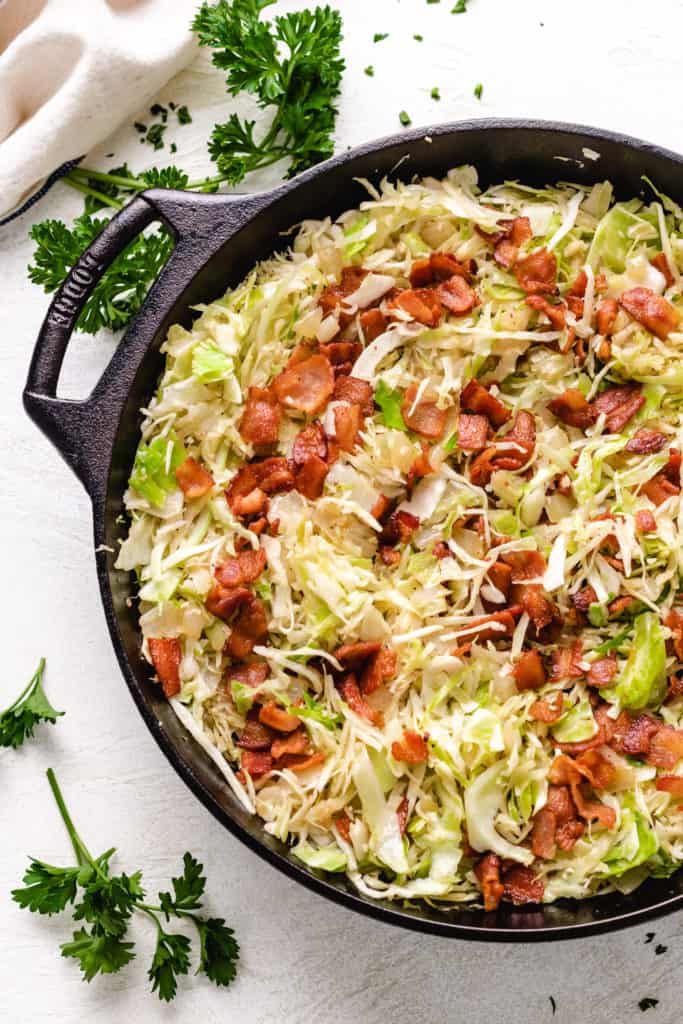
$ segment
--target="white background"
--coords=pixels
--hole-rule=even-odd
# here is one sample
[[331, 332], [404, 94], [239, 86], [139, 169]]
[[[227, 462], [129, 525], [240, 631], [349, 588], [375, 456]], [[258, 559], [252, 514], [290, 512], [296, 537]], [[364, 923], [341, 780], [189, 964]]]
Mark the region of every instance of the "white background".
[[[681, 914], [628, 931], [570, 943], [536, 946], [464, 944], [397, 930], [332, 905], [289, 881], [244, 848], [215, 822], [173, 773], [141, 722], [120, 676], [108, 638], [95, 580], [89, 503], [75, 478], [25, 416], [19, 400], [33, 343], [48, 301], [24, 276], [31, 249], [26, 235], [34, 220], [74, 213], [80, 204], [64, 186], [56, 186], [34, 211], [0, 230], [2, 334], [0, 341], [0, 459], [3, 671], [0, 675], [0, 706], [6, 706], [31, 674], [41, 653], [48, 657], [47, 689], [66, 717], [17, 753], [0, 750], [0, 1020], [10, 1022], [226, 1021], [420, 1024], [425, 1022], [598, 1024], [640, 1022], [639, 999], [653, 995], [660, 1004], [643, 1019], [668, 1023], [680, 1019]], [[581, 122], [623, 131], [683, 151], [681, 43], [683, 7], [678, 0], [471, 0], [467, 15], [451, 16], [452, 0], [337, 0], [344, 16], [347, 68], [337, 132], [338, 150], [398, 129], [398, 111], [406, 108], [416, 125], [480, 115], [533, 116]], [[8, 890], [18, 884], [29, 853], [64, 863], [71, 853], [43, 774], [53, 764], [80, 828], [95, 853], [116, 844], [121, 869], [143, 868], [150, 890], [176, 873], [184, 849], [192, 849], [207, 867], [210, 908], [234, 925], [243, 951], [237, 982], [227, 992], [192, 978], [169, 1009], [147, 994], [146, 970], [153, 940], [144, 920], [134, 926], [140, 957], [121, 975], [83, 984], [75, 963], [59, 958], [57, 945], [68, 937], [68, 918], [37, 918], [11, 904]], [[159, 99], [189, 103], [195, 123], [175, 131], [179, 163], [189, 170], [209, 170], [204, 144], [209, 127], [236, 107], [224, 95], [221, 75], [203, 57], [166, 88]], [[85, 338], [71, 346], [61, 393], [84, 395], [106, 360], [112, 341]], [[126, 156], [138, 168], [153, 155], [126, 125], [88, 160], [100, 169]], [[375, 32], [391, 32], [387, 41], [372, 45]], [[480, 103], [472, 95], [477, 82], [485, 87]], [[669, 946], [664, 956], [653, 953], [657, 941]], [[433, 85], [442, 91], [439, 104], [429, 97]], [[368, 63], [375, 65], [374, 79], [362, 73]], [[87, 18], [87, 0], [73, 2]], [[656, 942], [645, 945], [646, 932], [656, 931]]]

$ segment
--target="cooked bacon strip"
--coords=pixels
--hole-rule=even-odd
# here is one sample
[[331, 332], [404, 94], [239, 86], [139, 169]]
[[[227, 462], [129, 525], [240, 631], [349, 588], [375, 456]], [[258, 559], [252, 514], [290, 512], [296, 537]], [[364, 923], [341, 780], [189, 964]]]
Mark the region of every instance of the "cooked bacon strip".
[[562, 851], [568, 851], [572, 849], [578, 840], [585, 832], [585, 825], [578, 818], [574, 818], [558, 826], [555, 837], [557, 845]]
[[370, 513], [377, 521], [382, 522], [389, 511], [392, 504], [391, 500], [381, 493], [370, 511]]
[[683, 776], [677, 775], [665, 775], [659, 776], [656, 780], [656, 789], [660, 791], [668, 793], [683, 801]]
[[354, 673], [349, 673], [340, 681], [336, 683], [337, 690], [342, 698], [348, 705], [352, 711], [374, 724], [380, 726], [383, 720], [381, 712], [371, 707], [365, 700], [360, 691]]
[[575, 760], [575, 765], [581, 773], [591, 784], [596, 789], [605, 789], [613, 780], [616, 770], [614, 764], [603, 755], [599, 749], [593, 749], [579, 754]]
[[618, 300], [621, 307], [634, 319], [640, 323], [649, 331], [661, 340], [666, 340], [669, 334], [678, 327], [681, 317], [677, 309], [667, 300], [650, 289], [645, 287], [636, 287], [621, 294]]
[[606, 337], [610, 336], [614, 327], [618, 313], [618, 304], [615, 298], [606, 298], [601, 301], [597, 307], [596, 318], [597, 333]]
[[512, 583], [543, 577], [547, 567], [546, 560], [540, 552], [532, 550], [502, 552], [499, 559], [510, 567]]
[[332, 399], [338, 401], [345, 401], [352, 405], [355, 404], [359, 406], [364, 416], [372, 415], [374, 407], [373, 389], [368, 382], [352, 376], [344, 375], [336, 378]]
[[406, 313], [412, 319], [426, 326], [435, 327], [439, 324], [443, 313], [443, 309], [440, 299], [434, 290], [427, 288], [407, 289], [402, 291], [392, 300], [388, 304], [389, 310], [399, 309]]
[[544, 882], [535, 875], [533, 868], [519, 865], [504, 874], [503, 878], [505, 898], [516, 904], [542, 903], [544, 894]]
[[270, 750], [275, 734], [267, 725], [259, 720], [258, 709], [252, 708], [247, 715], [245, 726], [237, 741], [237, 746], [243, 749], [257, 751]]
[[511, 598], [521, 604], [522, 609], [529, 615], [537, 637], [549, 627], [562, 625], [562, 618], [553, 601], [542, 592], [542, 586], [535, 584], [513, 584], [511, 591]]
[[360, 318], [360, 323], [366, 345], [369, 344], [386, 331], [388, 324], [386, 316], [379, 309], [370, 309], [361, 313]]
[[296, 466], [302, 466], [310, 456], [316, 456], [323, 460], [327, 459], [328, 449], [328, 444], [326, 435], [321, 423], [317, 421], [307, 426], [297, 434], [292, 446], [291, 457]]
[[520, 606], [514, 606], [503, 611], [477, 618], [468, 624], [468, 632], [463, 638], [470, 642], [482, 643], [490, 639], [499, 640], [511, 635], [514, 631], [515, 625], [515, 616], [519, 615], [522, 610]]
[[464, 451], [480, 451], [486, 447], [489, 428], [489, 421], [484, 415], [461, 413], [458, 419], [457, 432], [457, 444]]
[[468, 383], [461, 394], [460, 401], [461, 408], [471, 412], [486, 416], [494, 428], [499, 429], [511, 416], [510, 410], [497, 398], [473, 378]]
[[307, 732], [304, 728], [300, 727], [283, 738], [279, 738], [274, 740], [271, 747], [271, 754], [274, 760], [276, 761], [285, 755], [300, 755], [308, 752], [309, 748], [309, 741]]
[[678, 730], [667, 724], [662, 724], [651, 740], [649, 750], [646, 756], [648, 764], [667, 769], [673, 769], [683, 757], [683, 730]]
[[358, 358], [362, 351], [363, 347], [360, 342], [344, 340], [320, 345], [319, 352], [334, 366], [339, 366], [350, 362], [353, 363]]
[[615, 654], [610, 654], [592, 662], [589, 669], [587, 676], [588, 685], [597, 688], [609, 686], [617, 672], [617, 660]]
[[650, 260], [650, 264], [662, 273], [665, 279], [667, 288], [671, 287], [675, 282], [675, 279], [672, 273], [667, 256], [664, 252], [660, 252]]
[[181, 689], [179, 669], [182, 656], [180, 641], [176, 638], [149, 638], [148, 643], [149, 652], [155, 670], [161, 683], [164, 695], [168, 698], [175, 696]]
[[487, 574], [488, 578], [491, 583], [503, 596], [506, 602], [509, 596], [512, 582], [512, 570], [510, 566], [502, 562], [498, 561], [489, 567]]
[[460, 316], [472, 310], [479, 302], [477, 294], [471, 286], [465, 281], [463, 277], [455, 275], [438, 285], [435, 291], [442, 305], [453, 315]]
[[597, 820], [605, 827], [609, 829], [613, 828], [616, 822], [616, 815], [612, 808], [598, 801], [587, 800], [581, 789], [581, 780], [590, 770], [578, 764], [565, 754], [556, 756], [548, 775], [549, 781], [557, 785], [570, 785], [573, 800], [579, 816], [588, 821]]
[[367, 641], [342, 645], [333, 651], [333, 655], [342, 666], [346, 668], [357, 669], [369, 658], [377, 654], [381, 648], [381, 643], [376, 641]]
[[539, 721], [545, 724], [552, 724], [558, 721], [564, 712], [564, 703], [562, 693], [556, 693], [552, 697], [544, 698], [535, 702], [529, 709], [529, 716], [535, 720]]
[[494, 911], [498, 908], [504, 893], [504, 888], [500, 878], [500, 858], [495, 853], [486, 853], [477, 863], [474, 868], [474, 873], [480, 885], [483, 897], [484, 909], [487, 913]]
[[361, 410], [359, 405], [338, 405], [334, 409], [335, 437], [342, 451], [350, 452], [354, 448], [358, 438], [358, 434], [361, 423]]
[[683, 696], [683, 677], [674, 674], [670, 677], [668, 685], [667, 692], [665, 699], [665, 703], [675, 700], [682, 696]]
[[292, 462], [294, 469], [294, 483], [297, 491], [312, 500], [319, 498], [323, 492], [324, 482], [329, 470], [328, 456], [329, 452], [328, 440], [320, 423], [316, 421], [302, 430], [295, 439], [292, 449]]
[[554, 813], [546, 806], [536, 813], [533, 819], [533, 824], [531, 832], [531, 850], [537, 858], [550, 860], [554, 858], [556, 851], [555, 835], [557, 827], [557, 820]]
[[296, 716], [289, 713], [281, 708], [274, 701], [266, 704], [261, 707], [259, 713], [259, 721], [273, 729], [279, 732], [290, 733], [297, 729], [301, 724], [301, 720]]
[[324, 762], [327, 756], [322, 752], [318, 751], [306, 756], [288, 755], [283, 755], [278, 764], [278, 768], [287, 769], [296, 773], [305, 771]]
[[436, 282], [442, 282], [456, 275], [468, 280], [470, 274], [469, 269], [458, 261], [452, 253], [437, 251], [432, 253], [427, 258], [415, 260], [412, 265], [409, 279], [412, 288], [422, 288]]
[[435, 402], [421, 399], [415, 405], [415, 400], [418, 390], [416, 385], [410, 385], [406, 391], [401, 406], [401, 412], [406, 425], [412, 430], [426, 438], [435, 440], [441, 437], [444, 429], [447, 414], [446, 410], [439, 409]]
[[420, 454], [414, 461], [411, 466], [406, 477], [406, 489], [410, 497], [417, 481], [429, 475], [434, 472], [430, 462], [430, 453], [428, 445], [423, 441]]
[[226, 498], [233, 513], [238, 516], [255, 515], [265, 507], [268, 494], [289, 490], [294, 486], [294, 478], [285, 458], [272, 457], [247, 464], [242, 467], [231, 481], [226, 491]]
[[214, 485], [214, 480], [210, 472], [193, 458], [188, 457], [175, 470], [176, 481], [187, 499], [192, 500], [203, 496], [210, 492]]
[[499, 232], [493, 236], [495, 239], [494, 258], [497, 263], [505, 268], [509, 268], [516, 262], [520, 246], [530, 239], [533, 235], [529, 218], [525, 217], [518, 217], [511, 220], [502, 220], [498, 222]]
[[639, 385], [634, 386], [628, 385], [619, 387], [608, 388], [596, 397], [591, 404], [597, 414], [605, 413], [606, 417], [606, 428], [611, 433], [619, 433], [630, 419], [634, 416], [645, 403], [645, 397], [642, 393]]
[[519, 692], [538, 689], [544, 685], [547, 678], [545, 668], [539, 652], [535, 650], [530, 650], [522, 654], [514, 668], [512, 673], [515, 680], [516, 687]]
[[533, 453], [536, 439], [536, 433], [535, 416], [530, 412], [525, 410], [521, 410], [516, 413], [512, 428], [504, 437], [503, 440], [508, 441], [512, 440], [524, 449], [524, 461], [527, 461]]
[[[218, 583], [207, 597], [206, 606], [211, 613], [223, 619], [227, 620], [236, 608], [238, 613], [232, 623], [232, 631], [225, 645], [224, 652], [237, 661], [243, 661], [250, 655], [255, 645], [267, 636], [267, 622], [264, 607], [260, 599], [249, 591], [239, 588], [233, 591], [222, 589]], [[214, 594], [216, 599], [211, 600]]]
[[230, 667], [224, 672], [223, 682], [227, 685], [234, 681], [238, 682], [245, 686], [255, 689], [264, 683], [269, 674], [269, 665], [265, 662], [255, 662], [248, 664]]
[[516, 277], [524, 291], [531, 294], [536, 293], [555, 294], [557, 290], [556, 280], [557, 276], [557, 261], [555, 255], [543, 248], [532, 253], [515, 264], [514, 271]]
[[239, 432], [244, 440], [258, 447], [276, 444], [278, 440], [281, 415], [281, 411], [276, 397], [270, 390], [257, 387], [250, 387], [243, 415], [239, 425]]
[[248, 751], [246, 750], [242, 752], [240, 761], [242, 773], [249, 774], [252, 779], [257, 779], [269, 773], [273, 767], [272, 755], [268, 752], [264, 752]]
[[535, 294], [529, 294], [525, 300], [526, 304], [535, 310], [544, 314], [556, 330], [563, 330], [566, 326], [566, 321], [567, 305], [563, 302], [553, 305], [546, 298], [541, 295]]
[[550, 784], [548, 790], [546, 805], [555, 815], [558, 825], [563, 824], [575, 816], [576, 811], [568, 785], [556, 785]]
[[400, 836], [404, 836], [408, 822], [409, 814], [409, 804], [406, 796], [404, 796], [397, 808], [396, 812], [397, 816]]
[[583, 429], [593, 424], [597, 417], [596, 411], [579, 390], [574, 388], [569, 388], [559, 396], [548, 403], [548, 409], [559, 419], [567, 425]]
[[629, 453], [646, 454], [650, 454], [658, 452], [666, 446], [667, 442], [666, 435], [658, 431], [646, 428], [640, 428], [630, 439], [626, 445], [624, 450]]
[[223, 587], [220, 583], [216, 583], [209, 592], [205, 601], [205, 606], [211, 614], [228, 622], [232, 614], [243, 604], [247, 603], [252, 595], [250, 591], [244, 587]]
[[658, 507], [671, 497], [680, 495], [681, 490], [680, 485], [673, 482], [667, 477], [666, 472], [660, 472], [647, 481], [641, 488], [641, 492], [652, 501], [654, 505]]
[[275, 377], [271, 384], [273, 391], [281, 405], [289, 409], [294, 409], [312, 415], [319, 413], [325, 406], [333, 393], [335, 384], [334, 374], [329, 360], [321, 354], [317, 354], [283, 371]]
[[229, 558], [216, 567], [214, 574], [219, 583], [226, 588], [242, 587], [256, 581], [266, 567], [266, 555], [264, 550], [260, 548], [255, 550], [250, 549], [240, 552], [237, 556]]
[[363, 695], [368, 695], [374, 692], [384, 684], [395, 677], [397, 669], [397, 655], [394, 649], [385, 645], [377, 652], [368, 658], [362, 671], [360, 679], [360, 687]]
[[391, 752], [395, 760], [404, 762], [410, 764], [418, 764], [426, 761], [429, 753], [427, 744], [424, 736], [413, 730], [404, 730], [403, 734], [401, 739], [392, 743]]
[[580, 678], [584, 673], [581, 663], [583, 655], [582, 642], [579, 637], [570, 647], [556, 647], [552, 653], [551, 679], [555, 681]]

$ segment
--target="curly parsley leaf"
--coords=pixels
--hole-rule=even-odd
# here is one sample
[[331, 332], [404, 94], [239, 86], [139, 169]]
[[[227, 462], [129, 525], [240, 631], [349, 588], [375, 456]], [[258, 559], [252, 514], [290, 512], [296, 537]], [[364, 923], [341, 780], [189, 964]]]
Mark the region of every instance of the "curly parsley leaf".
[[406, 432], [407, 428], [402, 414], [401, 407], [403, 400], [403, 396], [400, 391], [390, 388], [382, 378], [379, 378], [373, 399], [378, 406], [383, 420], [387, 427], [400, 430]]
[[146, 904], [141, 873], [112, 875], [110, 869], [114, 847], [94, 859], [77, 832], [67, 808], [53, 771], [48, 769], [48, 779], [72, 844], [77, 864], [69, 867], [57, 867], [32, 858], [23, 880], [26, 886], [13, 890], [12, 897], [19, 906], [32, 912], [49, 915], [63, 911], [71, 904], [74, 922], [85, 921], [90, 928], [81, 927], [60, 947], [63, 957], [77, 959], [85, 980], [89, 982], [98, 974], [117, 973], [135, 957], [134, 943], [127, 940], [129, 923], [134, 913], [140, 913], [156, 925], [156, 946], [148, 975], [154, 992], [164, 1001], [171, 1001], [176, 995], [179, 976], [189, 973], [192, 943], [185, 935], [165, 932], [161, 916], [191, 920], [199, 940], [199, 961], [197, 970], [218, 986], [228, 985], [235, 976], [240, 951], [233, 932], [220, 918], [204, 918], [193, 912], [200, 909], [206, 883], [202, 866], [188, 851], [184, 854], [182, 875], [172, 879], [173, 896], [168, 892], [159, 893], [160, 905]]
[[215, 5], [205, 2], [196, 15], [192, 27], [201, 45], [211, 47], [213, 65], [226, 72], [227, 91], [233, 96], [245, 90], [254, 95], [259, 106], [272, 112], [272, 120], [264, 133], [256, 137], [254, 121], [241, 120], [235, 113], [223, 124], [215, 125], [209, 144], [209, 151], [221, 174], [232, 184], [237, 184], [250, 172], [283, 159], [289, 161], [288, 177], [330, 156], [333, 151], [333, 132], [337, 114], [336, 100], [339, 94], [344, 62], [340, 55], [342, 32], [341, 14], [328, 6], [283, 14], [268, 22], [259, 20], [261, 13], [273, 0], [220, 0]]
[[46, 695], [42, 683], [46, 660], [41, 659], [35, 673], [26, 687], [12, 705], [0, 714], [0, 746], [18, 748], [27, 739], [33, 736], [34, 728], [41, 722], [54, 724], [64, 713], [53, 708]]

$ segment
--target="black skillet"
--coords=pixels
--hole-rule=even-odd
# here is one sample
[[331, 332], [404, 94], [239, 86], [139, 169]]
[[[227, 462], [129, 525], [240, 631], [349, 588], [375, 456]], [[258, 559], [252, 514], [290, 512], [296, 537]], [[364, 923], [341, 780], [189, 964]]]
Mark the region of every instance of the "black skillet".
[[[132, 576], [113, 568], [122, 528], [117, 521], [138, 440], [140, 414], [154, 390], [163, 364], [158, 350], [171, 324], [192, 322], [191, 305], [216, 298], [242, 278], [258, 260], [288, 245], [283, 233], [303, 219], [333, 216], [358, 205], [367, 194], [355, 178], [364, 177], [376, 183], [384, 176], [406, 180], [415, 175], [443, 175], [451, 166], [474, 163], [484, 184], [513, 179], [539, 186], [565, 179], [589, 185], [608, 178], [621, 198], [642, 194], [645, 174], [665, 192], [683, 204], [683, 157], [641, 141], [592, 128], [544, 122], [494, 120], [456, 123], [407, 132], [363, 145], [314, 168], [267, 194], [219, 196], [152, 190], [137, 197], [115, 217], [83, 255], [49, 307], [33, 356], [23, 399], [28, 414], [55, 445], [86, 488], [93, 505], [95, 558], [100, 589], [110, 634], [126, 683], [153, 736], [181, 777], [222, 824], [265, 859], [312, 890], [363, 913], [416, 930], [469, 939], [522, 941], [568, 938], [619, 928], [683, 906], [683, 871], [669, 879], [650, 879], [629, 896], [614, 895], [577, 902], [564, 900], [544, 907], [515, 907], [503, 904], [496, 914], [473, 910], [438, 911], [363, 898], [343, 875], [328, 876], [308, 870], [237, 803], [212, 761], [186, 732], [151, 681], [149, 668], [140, 656]], [[105, 268], [139, 232], [155, 221], [162, 221], [175, 236], [175, 248], [167, 264], [88, 399], [77, 402], [55, 397], [62, 361], [80, 309]]]

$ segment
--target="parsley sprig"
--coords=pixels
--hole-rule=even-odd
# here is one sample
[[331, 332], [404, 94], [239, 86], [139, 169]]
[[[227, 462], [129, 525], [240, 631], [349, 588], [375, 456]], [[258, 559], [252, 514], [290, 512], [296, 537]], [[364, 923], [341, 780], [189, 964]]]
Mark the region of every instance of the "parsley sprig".
[[255, 123], [232, 114], [227, 122], [215, 125], [209, 143], [209, 151], [221, 174], [232, 184], [242, 181], [247, 174], [283, 159], [289, 160], [288, 177], [332, 155], [334, 126], [337, 113], [336, 103], [344, 67], [340, 52], [342, 33], [341, 14], [328, 6], [284, 14], [268, 22], [260, 21], [260, 12], [275, 0], [220, 0], [215, 5], [205, 2], [195, 17], [192, 27], [201, 45], [211, 47], [213, 64], [225, 72], [228, 91], [232, 96], [244, 91], [254, 95], [260, 108], [273, 111], [272, 121], [263, 135], [256, 137]]
[[202, 865], [188, 852], [184, 853], [182, 874], [171, 880], [171, 891], [158, 892], [158, 904], [146, 903], [141, 873], [110, 875], [110, 862], [116, 851], [114, 847], [94, 858], [75, 828], [53, 771], [48, 769], [47, 777], [74, 850], [76, 866], [60, 867], [32, 858], [23, 879], [24, 887], [13, 890], [12, 897], [21, 907], [38, 914], [53, 915], [71, 906], [74, 922], [84, 922], [61, 947], [62, 956], [77, 959], [85, 981], [89, 982], [98, 975], [118, 972], [135, 958], [134, 943], [127, 940], [129, 922], [134, 912], [139, 912], [155, 923], [156, 945], [148, 974], [152, 990], [164, 1001], [171, 1001], [176, 995], [179, 977], [188, 974], [190, 967], [191, 941], [184, 934], [166, 931], [164, 924], [174, 918], [191, 922], [199, 939], [199, 961], [197, 970], [218, 986], [228, 986], [235, 976], [239, 948], [232, 931], [221, 918], [206, 918], [198, 914], [206, 884]]
[[0, 714], [0, 746], [5, 747], [17, 748], [23, 744], [26, 739], [32, 737], [36, 725], [42, 722], [54, 724], [64, 713], [53, 708], [45, 693], [42, 681], [46, 663], [42, 657], [35, 673], [25, 688], [9, 708]]

